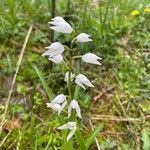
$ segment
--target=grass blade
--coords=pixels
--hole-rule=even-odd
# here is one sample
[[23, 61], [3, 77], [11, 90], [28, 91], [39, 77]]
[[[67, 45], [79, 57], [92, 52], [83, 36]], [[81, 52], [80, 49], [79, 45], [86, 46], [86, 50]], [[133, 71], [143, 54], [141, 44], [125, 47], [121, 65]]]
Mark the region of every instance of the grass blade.
[[102, 129], [103, 127], [103, 125], [98, 125], [95, 129], [95, 130], [90, 133], [87, 138], [85, 143], [88, 150], [89, 147], [93, 142], [95, 138]]
[[84, 142], [83, 137], [81, 131], [77, 129], [75, 135], [79, 143], [81, 150], [87, 150], [86, 146]]
[[46, 82], [41, 71], [38, 69], [36, 65], [33, 65], [33, 67], [37, 74], [40, 79], [41, 82], [50, 100], [51, 99], [52, 101], [53, 97], [53, 93], [51, 89], [51, 87], [50, 89]]

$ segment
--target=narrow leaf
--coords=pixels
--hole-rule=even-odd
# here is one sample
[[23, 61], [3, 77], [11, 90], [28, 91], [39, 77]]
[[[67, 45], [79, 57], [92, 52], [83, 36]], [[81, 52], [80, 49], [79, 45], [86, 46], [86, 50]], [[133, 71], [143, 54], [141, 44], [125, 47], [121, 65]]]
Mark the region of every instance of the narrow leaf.
[[61, 149], [62, 150], [73, 150], [73, 138], [72, 138], [67, 142], [66, 140], [68, 135], [68, 131], [66, 132], [62, 131], [63, 133], [63, 143]]
[[75, 135], [79, 143], [81, 149], [83, 150], [87, 150], [86, 146], [84, 142], [83, 137], [81, 131], [77, 129], [75, 133]]
[[142, 134], [143, 148], [143, 150], [150, 150], [150, 137], [148, 131], [147, 131], [144, 129], [141, 134]]
[[38, 69], [36, 65], [33, 65], [33, 67], [37, 74], [40, 79], [41, 82], [49, 98], [49, 99], [53, 99], [53, 92], [52, 91], [47, 84], [43, 76], [42, 72]]
[[86, 139], [86, 142], [85, 143], [87, 148], [89, 148], [89, 147], [93, 142], [95, 138], [99, 133], [102, 129], [103, 127], [102, 123], [101, 125], [98, 125], [95, 129], [95, 130], [90, 133]]

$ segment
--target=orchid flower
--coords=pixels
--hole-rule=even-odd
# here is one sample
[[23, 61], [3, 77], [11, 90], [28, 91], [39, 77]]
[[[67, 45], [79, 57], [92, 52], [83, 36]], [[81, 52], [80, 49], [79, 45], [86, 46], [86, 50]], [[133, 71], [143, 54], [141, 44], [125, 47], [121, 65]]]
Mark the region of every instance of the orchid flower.
[[[63, 17], [58, 16], [56, 17], [51, 19], [52, 21], [59, 22], [65, 22], [65, 19], [64, 21]], [[50, 22], [49, 21], [49, 23], [50, 23]]]
[[58, 55], [57, 55], [53, 57], [49, 57], [48, 59], [53, 62], [57, 64], [60, 64], [63, 60], [63, 58], [61, 54], [60, 54]]
[[[71, 101], [68, 107], [68, 119], [67, 119], [69, 122], [57, 128], [60, 130], [67, 129], [71, 130], [70, 131], [66, 140], [69, 141], [75, 133], [75, 132], [77, 128], [77, 123], [75, 122], [76, 118], [74, 114], [71, 117], [72, 111], [75, 111], [77, 117], [82, 118], [81, 114], [81, 110], [77, 100], [73, 99], [73, 93], [72, 82], [75, 77], [75, 82], [76, 84], [84, 89], [87, 88], [84, 86], [90, 87], [94, 87], [94, 86], [86, 76], [82, 74], [78, 74], [76, 77], [71, 71], [70, 73], [69, 71], [65, 73], [64, 81], [67, 82], [68, 94], [67, 96], [63, 95], [65, 94], [60, 94], [55, 97], [50, 103], [46, 103], [47, 107], [51, 108], [52, 109], [60, 114], [61, 112], [67, 104], [67, 99], [66, 97], [69, 97], [69, 102], [71, 98]], [[74, 47], [74, 42], [76, 42], [83, 43], [92, 41], [91, 36], [85, 33], [80, 33], [79, 35], [72, 39], [70, 43], [70, 47], [65, 46], [58, 42], [56, 42], [52, 43], [49, 47], [46, 47], [46, 51], [41, 55], [44, 56], [48, 56], [48, 59], [53, 62], [57, 64], [61, 63], [63, 60], [63, 52], [65, 51], [65, 47], [67, 51], [68, 49], [68, 54], [66, 58], [64, 58], [64, 65], [65, 63], [67, 69], [70, 70], [74, 70], [73, 67], [73, 63], [72, 59], [78, 58], [82, 58], [83, 61], [92, 64], [100, 65], [102, 64], [98, 61], [102, 59], [96, 55], [92, 53], [88, 53], [83, 55], [84, 56], [74, 56], [74, 51], [73, 53]], [[70, 34], [74, 31], [70, 24], [65, 21], [64, 18], [58, 16], [53, 18], [52, 18], [50, 22], [49, 21], [50, 27], [51, 29], [57, 32], [63, 33]]]
[[86, 75], [80, 74], [76, 77], [75, 82], [75, 83], [84, 89], [85, 89], [85, 88], [84, 84], [85, 85], [89, 87], [94, 87], [94, 86], [90, 81], [90, 80], [86, 78], [88, 77], [84, 76]]
[[77, 101], [76, 100], [72, 100], [69, 106], [68, 107], [68, 119], [71, 115], [72, 109], [75, 109], [78, 117], [81, 118], [82, 118], [81, 114], [81, 110], [79, 106]]
[[83, 54], [82, 59], [83, 61], [91, 64], [101, 65], [101, 63], [97, 60], [100, 59], [101, 60], [103, 58], [101, 58], [96, 55], [92, 53], [88, 53], [84, 55]]
[[92, 41], [92, 39], [90, 39], [90, 35], [89, 35], [85, 33], [81, 33], [76, 37], [77, 41], [78, 42], [83, 43]]
[[48, 107], [56, 111], [58, 111], [58, 116], [62, 110], [66, 105], [67, 103], [66, 96], [62, 94], [59, 95], [54, 98], [54, 101], [53, 99], [51, 103], [46, 103], [47, 107]]
[[67, 139], [67, 143], [74, 134], [76, 130], [76, 122], [68, 122], [68, 123], [63, 125], [57, 128], [60, 130], [65, 129], [69, 129], [71, 132], [68, 134]]
[[64, 47], [61, 43], [57, 42], [52, 43], [49, 47], [46, 47], [46, 49], [49, 49], [47, 51], [42, 54], [42, 56], [46, 56], [53, 57], [57, 55], [62, 54], [64, 51]]
[[[67, 82], [68, 82], [69, 74], [69, 72], [66, 72], [64, 81]], [[71, 73], [71, 81], [73, 81], [75, 74]]]
[[57, 32], [65, 33], [70, 34], [73, 30], [70, 24], [65, 21], [62, 17], [56, 17], [50, 20], [53, 20], [48, 23], [54, 26], [49, 27], [52, 29]]

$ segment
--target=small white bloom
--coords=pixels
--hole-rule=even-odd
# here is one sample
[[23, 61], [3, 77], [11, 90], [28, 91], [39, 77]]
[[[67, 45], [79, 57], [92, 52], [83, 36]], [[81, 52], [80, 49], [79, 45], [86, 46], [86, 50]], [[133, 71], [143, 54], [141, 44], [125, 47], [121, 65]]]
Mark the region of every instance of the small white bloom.
[[69, 129], [71, 132], [68, 134], [67, 139], [67, 143], [69, 140], [74, 134], [76, 130], [76, 122], [68, 122], [68, 123], [57, 128], [61, 130], [64, 129]]
[[90, 35], [89, 35], [85, 33], [80, 33], [77, 37], [76, 36], [77, 42], [84, 43], [85, 42], [89, 42], [93, 40], [91, 38], [90, 40]]
[[52, 19], [53, 20], [49, 22], [49, 23], [54, 26], [49, 27], [55, 31], [59, 32], [64, 33], [70, 34], [73, 30], [69, 23], [68, 23], [61, 17], [56, 17]]
[[71, 115], [72, 109], [75, 109], [78, 117], [81, 118], [82, 118], [81, 114], [81, 110], [77, 101], [76, 100], [72, 100], [69, 106], [68, 107], [68, 119]]
[[62, 94], [59, 95], [54, 98], [54, 101], [53, 99], [51, 103], [46, 103], [47, 107], [51, 108], [56, 111], [58, 111], [58, 114], [60, 114], [60, 113], [64, 107], [65, 107], [67, 103], [66, 96]]
[[85, 85], [89, 87], [94, 87], [94, 85], [89, 81], [91, 80], [88, 80], [86, 76], [82, 74], [80, 74], [76, 77], [75, 82], [75, 83], [84, 89], [85, 89], [85, 88], [84, 84]]
[[61, 54], [57, 55], [53, 57], [49, 57], [49, 60], [57, 64], [61, 63], [63, 60], [63, 58]]
[[53, 57], [57, 55], [62, 54], [64, 51], [64, 45], [62, 45], [62, 44], [58, 42], [55, 42], [53, 43], [48, 47], [45, 48], [48, 49], [47, 51], [42, 54], [42, 56], [46, 56]]
[[[69, 70], [65, 75], [65, 77], [64, 81], [67, 82], [68, 82], [69, 74]], [[75, 74], [71, 73], [71, 81], [73, 81]]]
[[[65, 22], [65, 19], [64, 21], [63, 17], [58, 16], [56, 17], [51, 19], [52, 21], [59, 22]], [[50, 21], [49, 23], [51, 23]]]
[[96, 55], [92, 53], [88, 53], [84, 55], [83, 54], [82, 59], [83, 61], [89, 63], [98, 65], [102, 65], [101, 64], [98, 60], [99, 58], [101, 60], [103, 58], [101, 58]]

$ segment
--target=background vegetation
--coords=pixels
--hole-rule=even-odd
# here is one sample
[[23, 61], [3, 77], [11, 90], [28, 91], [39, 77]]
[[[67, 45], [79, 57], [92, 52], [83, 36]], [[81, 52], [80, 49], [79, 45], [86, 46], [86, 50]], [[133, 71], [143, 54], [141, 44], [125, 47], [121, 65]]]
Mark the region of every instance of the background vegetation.
[[[83, 124], [82, 128], [85, 136], [86, 137], [93, 127], [99, 123], [103, 125], [103, 127], [97, 136], [97, 140], [102, 150], [108, 149], [127, 150], [139, 149], [150, 150], [150, 84], [150, 11], [144, 10], [150, 7], [150, 0], [78, 0], [74, 1], [64, 0], [56, 0], [56, 16], [62, 16], [76, 29], [77, 33], [84, 32], [91, 35], [94, 42], [82, 46], [83, 51], [78, 51], [79, 55], [89, 51], [96, 53], [103, 58], [102, 62], [102, 66], [98, 68], [88, 65], [83, 68], [82, 63], [77, 63], [75, 67], [94, 79], [95, 89], [89, 91], [88, 94], [83, 94], [82, 89], [76, 88], [75, 92], [75, 97], [79, 99], [82, 106], [82, 111], [84, 118], [82, 122]], [[59, 149], [62, 140], [61, 133], [56, 128], [58, 125], [58, 121], [50, 109], [47, 109], [45, 104], [49, 101], [53, 93], [57, 94], [58, 90], [63, 91], [64, 82], [63, 76], [66, 72], [64, 65], [53, 65], [46, 59], [40, 56], [44, 51], [44, 47], [50, 44], [52, 38], [48, 23], [51, 17], [51, 0], [0, 0], [0, 119], [4, 111], [5, 105], [15, 72], [21, 49], [26, 35], [31, 24], [33, 27], [19, 70], [11, 98], [7, 116], [7, 120], [0, 135], [0, 145], [1, 149], [19, 150], [36, 149], [44, 150], [49, 149]], [[57, 39], [63, 43], [68, 44], [68, 37], [64, 37], [64, 35], [55, 33], [54, 40]], [[94, 150], [98, 148], [94, 142], [89, 149]]]

